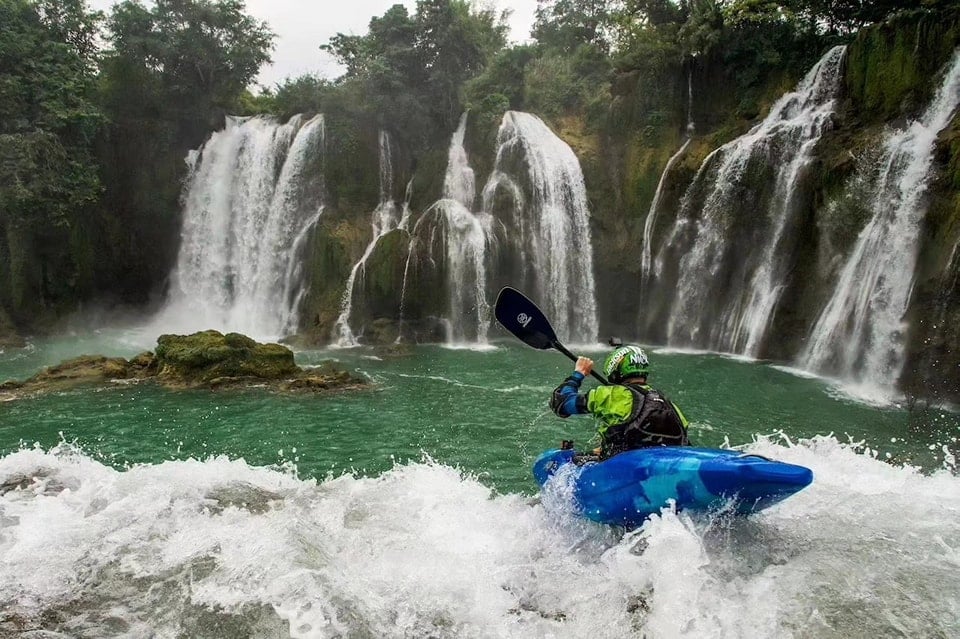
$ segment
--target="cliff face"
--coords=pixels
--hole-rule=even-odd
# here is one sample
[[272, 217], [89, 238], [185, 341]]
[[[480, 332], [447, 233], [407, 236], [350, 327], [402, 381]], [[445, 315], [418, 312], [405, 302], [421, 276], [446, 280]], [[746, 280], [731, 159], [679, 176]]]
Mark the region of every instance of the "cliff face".
[[[695, 248], [677, 237], [702, 223], [699, 199], [712, 187], [709, 175], [698, 178], [705, 183], [690, 189], [710, 154], [756, 127], [783, 94], [796, 88], [804, 71], [772, 73], [751, 95], [735, 95], [723, 60], [709, 56], [665, 71], [661, 77], [644, 77], [640, 72], [620, 73], [612, 80], [609, 107], [602, 118], [574, 112], [548, 119], [548, 124], [576, 153], [583, 170], [589, 200], [600, 333], [658, 343], [672, 340], [668, 328], [677, 309], [676, 291], [684, 258]], [[944, 70], [960, 40], [960, 13], [934, 16], [918, 12], [861, 32], [845, 50], [837, 95], [824, 130], [790, 185], [790, 215], [777, 250], [783, 275], [763, 338], [752, 346], [754, 356], [800, 363], [816, 324], [859, 237], [872, 216], [862, 175], [871, 174], [886, 135], [919, 117], [932, 98]], [[960, 182], [960, 122], [955, 118], [939, 137], [926, 191], [915, 281], [902, 338], [907, 348], [900, 387], [919, 396], [960, 400]], [[347, 276], [371, 239], [369, 218], [378, 201], [375, 128], [342, 120], [329, 131], [328, 183], [332, 191], [308, 258], [309, 293], [304, 306], [303, 336], [313, 343], [329, 341], [342, 306]], [[361, 328], [364, 342], [394, 341], [404, 325], [411, 339], [432, 340], [443, 337], [437, 318], [445, 315], [449, 293], [444, 262], [408, 233], [413, 227], [391, 231], [378, 242], [355, 284], [351, 324]], [[735, 186], [744, 202], [726, 214], [740, 219], [724, 227], [725, 263], [735, 262], [768, 232], [750, 210], [752, 199], [777, 197], [769, 162], [752, 160]], [[401, 205], [407, 195], [413, 225], [442, 195], [448, 154], [439, 147], [415, 157], [403, 156], [394, 163], [394, 200]], [[479, 189], [494, 171], [497, 119], [486, 113], [470, 119], [464, 145]], [[521, 276], [522, 266], [494, 250], [487, 296]], [[713, 303], [719, 303], [750, 278], [729, 265], [715, 272]], [[714, 308], [718, 323], [726, 310]], [[410, 179], [411, 194], [401, 192]]]
[[[752, 107], [723, 94], [723, 71], [705, 60], [660, 79], [625, 74], [615, 79], [609, 120], [601, 125], [573, 117], [550, 123], [575, 150], [583, 163], [591, 198], [601, 331], [664, 344], [671, 307], [676, 314], [675, 288], [684, 251], [674, 252], [663, 266], [659, 281], [645, 289], [642, 251], [644, 230], [659, 183], [660, 192], [655, 217], [648, 227], [654, 256], [669, 242], [686, 198], [697, 200], [690, 187], [708, 154], [747, 131], [760, 120]], [[920, 117], [936, 90], [960, 38], [958, 13], [948, 18], [914, 14], [862, 32], [847, 48], [841, 87], [830, 125], [818, 142], [812, 160], [796, 177], [791, 205], [797, 209], [787, 229], [791, 241], [779, 244], [789, 271], [758, 356], [788, 362], [799, 361], [843, 266], [872, 214], [858, 174], [871, 173], [886, 135]], [[958, 339], [958, 268], [960, 264], [958, 209], [958, 118], [954, 115], [952, 124], [940, 134], [921, 207], [927, 208], [922, 224], [914, 289], [905, 319], [906, 362], [899, 386], [918, 397], [960, 399], [960, 343]], [[769, 78], [757, 101], [760, 115], [800, 78], [781, 75]], [[763, 166], [748, 167], [738, 185], [744, 199], [771, 187]], [[726, 251], [745, 254], [752, 239], [749, 227], [725, 238]], [[703, 274], [705, 287], [711, 277], [726, 278], [722, 286], [742, 286], [745, 282], [721, 271]], [[692, 109], [685, 84], [677, 80], [691, 74]], [[695, 128], [686, 146], [688, 113]], [[664, 168], [672, 156], [675, 162], [665, 175]], [[737, 215], [750, 216], [748, 208]]]
[[[606, 106], [546, 118], [551, 130], [573, 149], [582, 167], [589, 207], [600, 339], [610, 334], [657, 344], [677, 341], [678, 291], [693, 251], [714, 251], [716, 268], [701, 276], [711, 289], [702, 325], [690, 329], [691, 344], [743, 352], [739, 347], [718, 347], [707, 335], [725, 321], [735, 323], [735, 291], [750, 284], [751, 269], [737, 266], [771, 230], [757, 208], [777, 199], [776, 147], [750, 161], [734, 183], [733, 206], [720, 207], [721, 248], [697, 246], [691, 235], [708, 221], [703, 214], [717, 179], [708, 157], [761, 124], [784, 94], [795, 90], [808, 69], [824, 51], [811, 52], [809, 65], [791, 64], [771, 72], [748, 93], [736, 94], [730, 69], [718, 51], [666, 69], [652, 78], [637, 70], [613, 76]], [[362, 342], [391, 343], [400, 335], [419, 342], [443, 340], [451, 293], [450, 260], [440, 245], [449, 229], [427, 219], [444, 193], [449, 151], [444, 142], [414, 153], [396, 141], [390, 149], [389, 183], [384, 183], [383, 131], [397, 141], [406, 137], [389, 124], [345, 112], [326, 114], [323, 212], [304, 246], [303, 274], [308, 286], [302, 303], [299, 340], [315, 345], [332, 341], [343, 310], [351, 271], [367, 255], [352, 284], [350, 326]], [[919, 117], [934, 96], [942, 72], [960, 42], [960, 11], [934, 15], [918, 12], [860, 32], [845, 50], [836, 99], [828, 123], [790, 184], [790, 211], [777, 257], [776, 301], [762, 336], [749, 347], [752, 355], [788, 362], [801, 360], [816, 324], [862, 231], [871, 220], [869, 177], [886, 136]], [[70, 308], [65, 302], [53, 310], [37, 308], [37, 291], [62, 302], [64, 286], [77, 298], [102, 297], [112, 290], [122, 301], [144, 301], [161, 287], [174, 262], [177, 216], [169, 211], [185, 169], [166, 146], [156, 181], [167, 186], [126, 183], [122, 169], [104, 177], [111, 186], [105, 201], [131, 223], [106, 225], [107, 216], [94, 216], [89, 227], [57, 231], [77, 274], [71, 283], [39, 268], [14, 228], [6, 228], [0, 246], [0, 274], [22, 284], [1, 293], [0, 338], [17, 324], [37, 326]], [[960, 401], [960, 135], [960, 120], [956, 116], [938, 137], [925, 194], [915, 279], [902, 336], [907, 351], [900, 387], [916, 395]], [[492, 300], [501, 285], [522, 282], [528, 267], [511, 247], [517, 233], [509, 221], [514, 201], [501, 191], [489, 204], [494, 220], [488, 239], [486, 298]], [[463, 144], [477, 184], [475, 212], [479, 212], [482, 187], [495, 172], [501, 111], [470, 114]], [[386, 197], [410, 219], [386, 232], [371, 248], [373, 216]], [[529, 203], [536, 187], [520, 179], [517, 193]], [[156, 191], [153, 203], [140, 200]]]

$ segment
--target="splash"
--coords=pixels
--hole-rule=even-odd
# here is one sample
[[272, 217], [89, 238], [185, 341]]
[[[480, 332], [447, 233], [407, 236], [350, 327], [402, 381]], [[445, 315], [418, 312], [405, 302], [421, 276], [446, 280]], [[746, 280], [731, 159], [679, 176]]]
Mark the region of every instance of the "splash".
[[[831, 122], [840, 81], [845, 47], [833, 47], [810, 71], [793, 92], [783, 95], [772, 108], [768, 116], [748, 133], [709, 154], [684, 196], [677, 226], [693, 236], [692, 247], [682, 256], [674, 306], [668, 326], [669, 343], [758, 356], [781, 294], [792, 251], [788, 232], [797, 209], [796, 198], [803, 173], [812, 161], [815, 147]], [[755, 186], [761, 182], [773, 185], [769, 192]], [[721, 307], [720, 317], [709, 309]]]
[[191, 168], [184, 194], [182, 243], [167, 305], [154, 322], [160, 330], [187, 332], [210, 328], [243, 332], [257, 337], [274, 339], [296, 330], [303, 283], [298, 264], [306, 236], [323, 211], [324, 116], [318, 115], [310, 119], [297, 115], [283, 125], [269, 117], [228, 118], [225, 130], [214, 133], [201, 149], [188, 157]]
[[24, 629], [93, 637], [110, 628], [111, 636], [268, 636], [310, 638], [346, 636], [523, 637], [578, 636], [724, 637], [953, 636], [960, 622], [953, 595], [960, 586], [960, 537], [952, 514], [960, 508], [959, 479], [944, 470], [930, 475], [877, 461], [869, 451], [824, 437], [794, 444], [761, 438], [745, 451], [808, 466], [817, 476], [812, 487], [754, 518], [697, 518], [667, 510], [630, 534], [551, 511], [548, 496], [537, 506], [520, 494], [496, 494], [472, 476], [429, 460], [397, 466], [377, 477], [344, 476], [315, 481], [275, 468], [260, 468], [223, 457], [112, 469], [70, 447], [22, 450], [0, 459], [0, 592], [6, 616]]
[[839, 375], [861, 392], [890, 396], [903, 368], [905, 357], [904, 349], [905, 315], [912, 292], [919, 245], [921, 224], [926, 208], [925, 194], [928, 186], [937, 136], [949, 123], [960, 102], [960, 53], [958, 49], [949, 65], [934, 99], [919, 120], [891, 133], [884, 143], [880, 168], [869, 204], [874, 216], [861, 233], [853, 250], [840, 274], [832, 295], [810, 333], [807, 347], [798, 360], [807, 369]]

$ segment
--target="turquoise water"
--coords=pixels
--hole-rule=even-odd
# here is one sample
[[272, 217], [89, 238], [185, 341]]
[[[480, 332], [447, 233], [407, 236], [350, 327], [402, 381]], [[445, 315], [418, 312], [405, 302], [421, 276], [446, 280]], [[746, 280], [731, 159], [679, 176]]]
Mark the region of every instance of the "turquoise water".
[[[768, 366], [704, 354], [654, 353], [655, 381], [693, 420], [692, 437], [700, 446], [730, 445], [812, 469], [815, 483], [778, 505], [745, 519], [664, 510], [635, 532], [596, 524], [570, 515], [561, 486], [551, 486], [537, 497], [529, 466], [538, 453], [568, 437], [586, 445], [593, 430], [588, 418], [557, 419], [546, 408], [550, 391], [571, 369], [561, 356], [504, 343], [487, 352], [420, 346], [409, 357], [381, 358], [372, 348], [297, 354], [304, 366], [332, 357], [373, 380], [369, 391], [281, 397], [264, 391], [172, 392], [147, 384], [85, 389], [0, 404], [0, 637], [45, 630], [74, 638], [202, 637], [206, 639], [463, 638], [848, 638], [960, 636], [960, 481], [955, 474], [957, 416], [945, 411], [875, 408], [846, 399], [834, 385]], [[85, 352], [131, 356], [142, 349], [142, 338], [106, 333], [44, 342], [0, 355], [0, 377], [25, 377], [46, 365]]]
[[[590, 446], [594, 429], [590, 418], [557, 419], [546, 407], [551, 390], [573, 369], [567, 359], [553, 351], [541, 352], [504, 341], [488, 352], [421, 345], [409, 356], [381, 357], [371, 348], [297, 353], [298, 363], [309, 366], [330, 358], [372, 380], [370, 390], [314, 396], [279, 396], [263, 390], [174, 392], [145, 384], [79, 390], [0, 405], [0, 455], [37, 442], [46, 449], [63, 440], [75, 443], [88, 453], [117, 466], [224, 454], [260, 466], [294, 462], [302, 477], [324, 478], [328, 473], [380, 474], [398, 462], [428, 458], [472, 472], [500, 491], [533, 491], [529, 468], [537, 453], [570, 437], [583, 447]], [[944, 462], [944, 444], [954, 449], [960, 420], [949, 411], [915, 411], [867, 406], [842, 397], [822, 380], [804, 378], [767, 365], [706, 354], [654, 353], [655, 372], [651, 381], [681, 407], [692, 423], [691, 438], [698, 445], [713, 447], [748, 444], [755, 436], [782, 432], [793, 439], [832, 434], [842, 441], [861, 441], [895, 463], [911, 463], [933, 471]], [[86, 338], [35, 343], [30, 351], [0, 354], [0, 378], [23, 378], [49, 363], [96, 348], [108, 355], [132, 356], [141, 348], [108, 339]], [[597, 349], [586, 353], [599, 360], [605, 351]]]

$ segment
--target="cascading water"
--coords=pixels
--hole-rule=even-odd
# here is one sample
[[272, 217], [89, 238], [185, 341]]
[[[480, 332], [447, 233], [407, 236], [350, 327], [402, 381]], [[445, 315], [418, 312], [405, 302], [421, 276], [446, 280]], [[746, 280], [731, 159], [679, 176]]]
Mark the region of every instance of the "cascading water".
[[399, 222], [397, 228], [408, 231], [412, 213], [410, 203], [413, 193], [413, 188], [414, 178], [411, 178], [408, 182], [405, 191], [404, 202], [402, 208]]
[[392, 197], [393, 183], [393, 173], [392, 152], [389, 134], [381, 129], [379, 136], [379, 164], [380, 200], [371, 217], [372, 237], [361, 257], [353, 266], [346, 282], [339, 315], [334, 327], [336, 338], [336, 345], [340, 347], [348, 347], [357, 345], [356, 337], [350, 327], [349, 323], [353, 305], [353, 297], [357, 276], [362, 273], [367, 261], [378, 243], [385, 235], [397, 227], [398, 221], [397, 206]]
[[[667, 177], [680, 158], [684, 156], [691, 142], [695, 129], [695, 124], [693, 120], [693, 94], [692, 69], [688, 75], [688, 101], [686, 130], [687, 136], [683, 144], [669, 159], [660, 178], [645, 221], [642, 241], [641, 262], [641, 294], [644, 299], [649, 299], [652, 273], [652, 253], [653, 235]], [[642, 310], [644, 305], [640, 304]]]
[[[428, 221], [433, 223], [431, 234], [439, 227], [441, 231], [440, 240], [445, 248], [444, 253], [449, 301], [446, 325], [448, 345], [455, 345], [473, 341], [480, 344], [486, 344], [491, 312], [486, 296], [488, 247], [493, 243], [491, 216], [485, 213], [473, 214], [472, 209], [476, 198], [475, 175], [470, 165], [464, 145], [468, 113], [464, 113], [451, 140], [443, 188], [443, 197], [432, 205], [418, 221], [412, 234], [409, 256], [414, 254], [418, 239]], [[404, 272], [409, 270], [409, 260]], [[430, 240], [431, 251], [434, 242]]]
[[[695, 223], [693, 246], [681, 259], [676, 296], [668, 327], [668, 340], [671, 345], [693, 346], [757, 356], [781, 294], [792, 251], [787, 230], [795, 217], [797, 186], [805, 169], [812, 161], [814, 149], [832, 119], [845, 47], [834, 47], [811, 70], [794, 91], [780, 98], [763, 121], [743, 136], [717, 149], [707, 157], [684, 197], [677, 228], [689, 225], [696, 211], [702, 211]], [[719, 315], [710, 309], [723, 309]], [[772, 185], [768, 189], [756, 185]]]
[[182, 242], [168, 303], [155, 322], [165, 330], [190, 331], [212, 328], [242, 332], [261, 338], [276, 338], [296, 330], [298, 308], [303, 286], [297, 257], [309, 232], [318, 219], [323, 209], [323, 185], [324, 119], [321, 114], [309, 119], [296, 115], [283, 125], [270, 117], [228, 118], [226, 129], [215, 133], [189, 160], [193, 163], [184, 198]]
[[949, 123], [960, 102], [960, 53], [959, 49], [954, 55], [933, 101], [919, 120], [891, 133], [884, 143], [881, 167], [869, 205], [874, 215], [862, 232], [840, 275], [831, 298], [824, 308], [810, 334], [807, 347], [800, 357], [801, 364], [809, 370], [838, 375], [859, 385], [864, 394], [877, 389], [884, 395], [896, 384], [904, 364], [904, 318], [913, 288], [921, 224], [926, 209], [924, 195], [927, 189], [937, 136]]
[[[507, 189], [513, 202], [512, 227], [509, 231], [520, 253], [523, 286], [537, 299], [552, 322], [560, 339], [583, 343], [595, 342], [599, 332], [596, 306], [591, 238], [585, 183], [578, 159], [569, 146], [553, 133], [542, 120], [528, 113], [508, 111], [504, 116], [498, 134], [498, 149], [495, 167], [483, 192], [483, 210], [492, 211], [499, 189]], [[519, 197], [521, 180], [528, 182], [530, 197], [526, 202]], [[526, 175], [521, 176], [512, 171], [517, 160], [526, 165]]]

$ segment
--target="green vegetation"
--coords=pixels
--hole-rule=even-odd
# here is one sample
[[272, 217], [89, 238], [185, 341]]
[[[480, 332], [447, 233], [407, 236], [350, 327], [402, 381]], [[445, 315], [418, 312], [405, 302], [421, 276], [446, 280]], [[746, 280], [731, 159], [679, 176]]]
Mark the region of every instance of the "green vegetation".
[[247, 16], [239, 0], [158, 0], [149, 7], [132, 0], [116, 6], [109, 17], [87, 10], [84, 0], [0, 0], [0, 314], [11, 320], [2, 322], [3, 331], [40, 329], [84, 301], [96, 298], [123, 303], [143, 304], [168, 273], [178, 237], [177, 209], [186, 151], [199, 145], [211, 129], [221, 125], [225, 111], [233, 110], [269, 53], [272, 37], [266, 26]]
[[[249, 86], [272, 49], [270, 27], [248, 16], [241, 0], [127, 0], [106, 15], [88, 10], [83, 0], [0, 0], [0, 343], [14, 332], [41, 330], [88, 300], [142, 306], [160, 293], [174, 260], [179, 238], [179, 197], [187, 168], [182, 158], [224, 123], [224, 114], [271, 114], [282, 120], [301, 112], [326, 114], [328, 154], [326, 158], [327, 210], [309, 244], [307, 269], [313, 283], [304, 304], [307, 329], [327, 335], [337, 314], [347, 273], [368, 239], [368, 216], [377, 202], [376, 131], [386, 129], [394, 142], [395, 190], [413, 178], [412, 209], [421, 213], [440, 193], [449, 137], [464, 109], [472, 111], [466, 144], [479, 177], [490, 170], [497, 125], [508, 108], [536, 112], [576, 150], [586, 175], [597, 232], [598, 277], [636, 261], [620, 257], [639, 232], [666, 160], [679, 148], [691, 119], [698, 134], [666, 184], [666, 198], [676, 202], [706, 153], [744, 131], [833, 44], [850, 41], [844, 126], [871, 129], [858, 137], [847, 129], [837, 140], [866, 145], [885, 122], [914, 115], [929, 97], [929, 80], [957, 42], [957, 10], [949, 0], [923, 0], [909, 11], [891, 0], [540, 0], [529, 43], [507, 45], [505, 16], [469, 0], [419, 0], [412, 11], [398, 3], [372, 19], [364, 35], [339, 34], [316, 45], [342, 63], [345, 73], [334, 80], [305, 74], [253, 95]], [[394, 292], [408, 246], [400, 233], [383, 243], [369, 265], [367, 308], [372, 320], [396, 315]], [[825, 148], [819, 200], [832, 199], [851, 166], [849, 148]], [[864, 214], [839, 199], [824, 227], [843, 229], [848, 244]], [[413, 290], [404, 301], [410, 322], [430, 315], [437, 301]], [[944, 204], [939, 223], [952, 243], [959, 227]], [[411, 261], [411, 279], [436, 277], [418, 269], [419, 258]]]
[[0, 5], [0, 199], [0, 309], [6, 310], [14, 323], [30, 322], [42, 308], [60, 308], [90, 288], [88, 254], [82, 251], [67, 251], [63, 248], [83, 243], [83, 220], [100, 198], [101, 186], [93, 149], [105, 117], [96, 102], [95, 34], [99, 14], [86, 13], [80, 0], [31, 2], [27, 0], [1, 0]]

